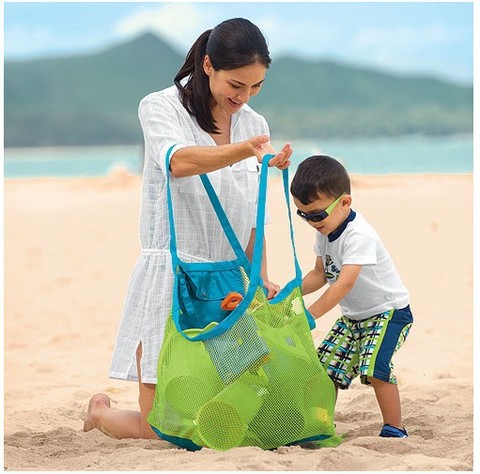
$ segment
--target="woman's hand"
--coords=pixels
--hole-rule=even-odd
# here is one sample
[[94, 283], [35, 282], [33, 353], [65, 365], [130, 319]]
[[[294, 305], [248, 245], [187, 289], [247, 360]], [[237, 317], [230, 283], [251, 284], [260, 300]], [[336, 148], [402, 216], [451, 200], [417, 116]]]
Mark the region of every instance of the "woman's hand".
[[271, 154], [275, 155], [269, 162], [270, 167], [274, 166], [281, 170], [286, 169], [290, 164], [290, 158], [293, 152], [291, 145], [288, 141], [278, 153], [277, 153], [271, 144], [268, 136], [264, 135], [262, 136], [254, 137], [247, 141], [252, 145], [254, 153], [260, 163], [262, 162], [263, 158], [266, 154]]
[[275, 297], [280, 291], [280, 286], [274, 283], [269, 281], [265, 281], [264, 283], [264, 287], [265, 287], [268, 293], [267, 294], [267, 299], [269, 300]]
[[269, 161], [269, 167], [276, 167], [281, 170], [286, 169], [290, 164], [290, 158], [293, 152], [291, 145], [288, 141], [278, 153], [274, 149], [269, 141], [262, 146], [262, 150], [263, 154], [261, 159], [258, 161], [262, 162], [263, 156], [266, 154], [272, 154], [276, 155]]

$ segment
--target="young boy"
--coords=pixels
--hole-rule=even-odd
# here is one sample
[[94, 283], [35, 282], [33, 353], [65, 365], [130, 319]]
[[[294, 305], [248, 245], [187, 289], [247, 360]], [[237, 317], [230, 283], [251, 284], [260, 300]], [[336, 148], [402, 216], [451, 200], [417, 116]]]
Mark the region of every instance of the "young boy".
[[308, 308], [314, 318], [319, 318], [339, 303], [343, 315], [335, 323], [326, 338], [318, 348], [318, 357], [337, 388], [347, 389], [354, 378], [359, 374], [363, 384], [372, 385], [382, 414], [384, 425], [380, 433], [381, 437], [409, 437], [402, 423], [400, 400], [396, 379], [392, 372], [392, 356], [405, 340], [413, 320], [409, 305], [409, 296], [389, 255], [376, 232], [360, 214], [351, 209], [350, 179], [344, 167], [334, 158], [323, 156], [310, 156], [300, 164], [291, 184], [291, 191], [298, 215], [309, 223], [317, 232], [314, 250], [317, 256], [315, 267], [304, 278], [302, 284], [303, 294], [309, 294], [329, 283], [329, 287], [313, 305]]

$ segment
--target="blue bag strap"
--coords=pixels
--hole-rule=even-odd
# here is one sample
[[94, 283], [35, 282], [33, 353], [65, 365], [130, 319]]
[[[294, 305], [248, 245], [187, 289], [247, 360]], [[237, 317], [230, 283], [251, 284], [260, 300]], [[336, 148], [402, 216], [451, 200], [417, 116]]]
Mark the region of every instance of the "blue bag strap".
[[[257, 212], [257, 228], [253, 254], [252, 261], [251, 273], [250, 277], [252, 288], [259, 285], [260, 280], [261, 260], [263, 251], [264, 231], [264, 225], [267, 183], [268, 181], [269, 162], [275, 155], [268, 154], [263, 157], [259, 188]], [[292, 246], [295, 269], [295, 285], [301, 285], [302, 281], [302, 272], [298, 260], [295, 245], [289, 193], [289, 177], [288, 168], [282, 171], [284, 194], [287, 207], [289, 222], [291, 242]], [[305, 312], [310, 329], [314, 329], [316, 325], [315, 320], [305, 307]]]
[[[257, 209], [256, 235], [252, 260], [252, 265], [250, 278], [253, 285], [258, 285], [260, 281], [261, 259], [262, 259], [264, 235], [264, 227], [266, 200], [267, 185], [268, 181], [269, 161], [276, 155], [268, 154], [263, 157], [260, 179]], [[302, 274], [298, 260], [295, 246], [289, 192], [289, 177], [288, 168], [282, 171], [284, 194], [287, 207], [289, 221], [290, 233], [295, 269], [295, 273], [296, 279], [301, 281]]]
[[[216, 193], [207, 175], [203, 173], [200, 178], [227, 238], [237, 258], [248, 268], [249, 263], [244, 251], [227, 217]], [[173, 207], [170, 184], [170, 179], [169, 166], [171, 153], [175, 145], [168, 149], [166, 156], [166, 168], [167, 200], [170, 225], [170, 248], [172, 256], [172, 264], [174, 269], [180, 261], [177, 251], [177, 247]]]
[[293, 253], [295, 268], [295, 274], [297, 279], [302, 280], [302, 274], [300, 266], [298, 261], [295, 243], [293, 228], [291, 208], [290, 200], [289, 185], [289, 172], [287, 167], [286, 169], [282, 171], [283, 185], [285, 198], [287, 206], [288, 220], [289, 218], [290, 235]]
[[[267, 185], [268, 181], [269, 162], [275, 155], [271, 154], [263, 156], [261, 173], [259, 183], [256, 224], [256, 233], [250, 275], [250, 285], [246, 296], [230, 317], [211, 330], [193, 337], [186, 336], [178, 325], [178, 321], [174, 320], [178, 331], [187, 339], [193, 341], [209, 339], [219, 335], [234, 324], [245, 310], [250, 300], [250, 293], [253, 295], [260, 284], [260, 274], [263, 248]], [[210, 181], [207, 176], [201, 174], [201, 179], [224, 230], [227, 236], [235, 236], [230, 241], [232, 248], [241, 250], [243, 259], [248, 260], [239, 243], [227, 218]], [[171, 153], [175, 145], [173, 145], [166, 154], [167, 195], [168, 209], [170, 224], [170, 245], [172, 257], [172, 264], [174, 269], [181, 262], [178, 257], [177, 252], [173, 210], [170, 186], [169, 165]], [[289, 194], [288, 177], [288, 170], [283, 170], [284, 195], [287, 205], [292, 246], [295, 265], [296, 281], [301, 285], [301, 272], [295, 249]], [[175, 315], [178, 311], [178, 305], [177, 286], [174, 284], [173, 306]], [[315, 322], [310, 314], [306, 312], [311, 330], [315, 327]]]
[[[252, 260], [250, 279], [252, 286], [258, 286], [260, 283], [260, 275], [264, 236], [264, 227], [266, 203], [266, 197], [268, 180], [269, 162], [275, 155], [268, 154], [263, 157], [259, 185], [257, 208], [256, 227], [256, 235]], [[246, 257], [244, 252], [236, 236], [208, 177], [203, 173], [200, 177], [219, 220], [229, 242], [237, 257], [242, 260]], [[177, 252], [176, 237], [171, 193], [170, 186], [170, 173], [168, 172], [170, 161], [170, 155], [175, 145], [172, 145], [167, 152], [166, 156], [167, 196], [168, 209], [170, 224], [170, 247], [172, 255], [172, 263], [175, 268], [180, 260]], [[295, 246], [289, 192], [289, 178], [288, 168], [282, 171], [284, 194], [287, 207], [296, 278], [301, 280], [301, 270], [299, 265]]]
[[166, 175], [167, 200], [169, 221], [170, 223], [169, 227], [170, 237], [170, 249], [172, 260], [172, 268], [175, 269], [180, 261], [178, 257], [177, 248], [175, 227], [171, 193], [170, 186], [170, 159], [171, 153], [175, 145], [172, 145], [168, 150], [165, 157]]
[[217, 195], [212, 185], [210, 180], [206, 174], [201, 174], [200, 178], [202, 182], [215, 211], [229, 243], [234, 251], [235, 255], [241, 260], [247, 257], [228, 219]]
[[263, 157], [260, 176], [259, 185], [257, 205], [256, 230], [250, 277], [250, 285], [253, 287], [257, 287], [260, 283], [260, 276], [262, 256], [263, 251], [264, 235], [265, 210], [266, 206], [266, 196], [268, 179], [268, 162], [276, 155], [268, 154]]

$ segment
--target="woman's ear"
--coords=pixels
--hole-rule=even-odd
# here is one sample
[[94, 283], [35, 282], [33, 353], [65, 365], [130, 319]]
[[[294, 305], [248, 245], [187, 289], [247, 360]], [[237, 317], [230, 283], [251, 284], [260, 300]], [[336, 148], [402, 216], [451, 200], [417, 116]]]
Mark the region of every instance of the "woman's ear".
[[213, 69], [210, 59], [208, 55], [205, 55], [203, 63], [203, 67], [204, 71], [207, 76], [211, 76], [210, 75]]

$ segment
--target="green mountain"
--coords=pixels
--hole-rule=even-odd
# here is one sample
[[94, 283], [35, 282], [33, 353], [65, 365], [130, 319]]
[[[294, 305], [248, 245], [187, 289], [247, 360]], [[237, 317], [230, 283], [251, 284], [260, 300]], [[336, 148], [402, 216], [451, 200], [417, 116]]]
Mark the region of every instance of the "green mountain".
[[[155, 35], [148, 33], [130, 41], [90, 55], [27, 61], [6, 61], [4, 66], [5, 82], [5, 146], [99, 145], [104, 144], [137, 144], [143, 142], [137, 115], [138, 102], [149, 93], [171, 85], [184, 57]], [[312, 62], [285, 57], [274, 61], [262, 92], [251, 101], [252, 106], [267, 118], [273, 136], [291, 138], [312, 137], [397, 135], [412, 133], [434, 134], [473, 133], [473, 88], [455, 85], [431, 78], [409, 78], [328, 62]]]
[[310, 137], [397, 135], [411, 134], [438, 134], [473, 133], [473, 88], [454, 85], [436, 79], [417, 77], [403, 77], [366, 69], [352, 67], [330, 62], [307, 62], [292, 58], [283, 58], [274, 62], [267, 85], [257, 100], [257, 107], [270, 120], [273, 130], [288, 137], [292, 127], [296, 131], [295, 136]]

